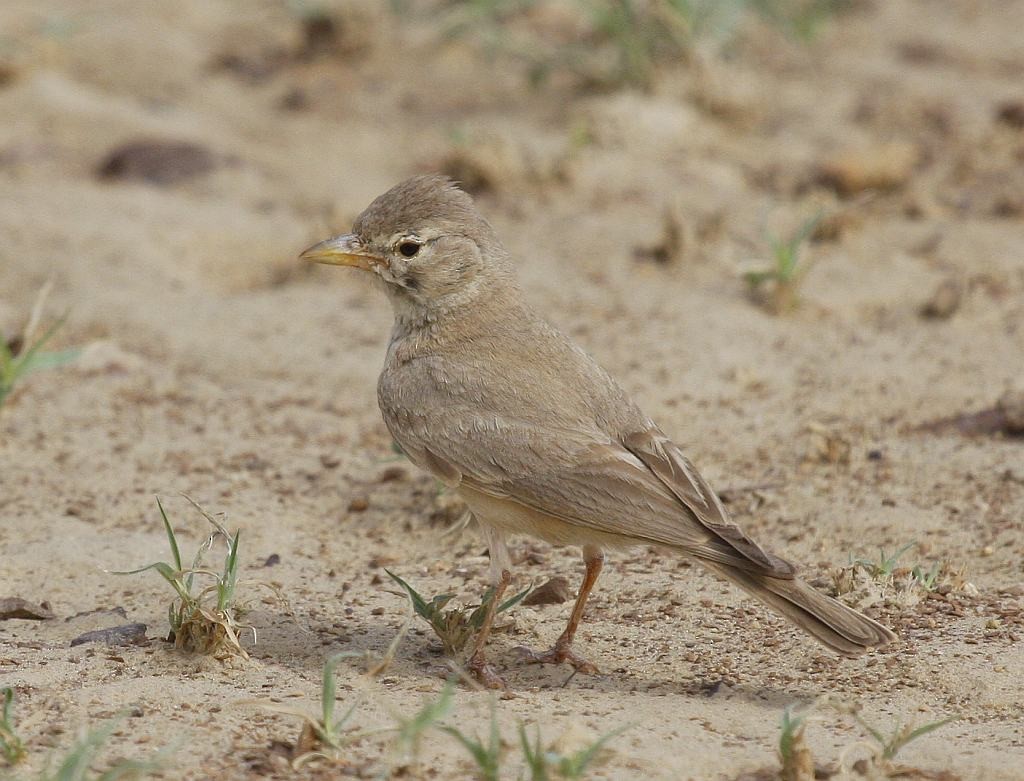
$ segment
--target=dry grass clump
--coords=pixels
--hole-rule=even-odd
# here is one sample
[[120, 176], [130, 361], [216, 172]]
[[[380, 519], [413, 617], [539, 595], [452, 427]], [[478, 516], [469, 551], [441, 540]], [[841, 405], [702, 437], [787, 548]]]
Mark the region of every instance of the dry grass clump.
[[850, 556], [849, 563], [833, 572], [831, 578], [830, 590], [832, 595], [860, 608], [880, 603], [887, 603], [902, 607], [911, 607], [927, 597], [930, 592], [948, 593], [954, 591], [977, 596], [977, 588], [965, 579], [963, 570], [954, 568], [949, 563], [916, 564], [912, 566], [899, 566], [900, 559], [917, 543], [911, 542], [892, 552], [880, 549], [876, 558]]
[[[895, 764], [894, 760], [900, 751], [913, 741], [957, 719], [953, 716], [918, 726], [909, 722], [899, 723], [888, 735], [865, 720], [860, 714], [861, 708], [859, 704], [841, 701], [829, 695], [825, 695], [798, 714], [788, 707], [783, 714], [778, 752], [781, 767], [776, 777], [784, 781], [814, 781], [818, 779], [859, 777], [879, 781], [883, 779], [941, 779], [955, 781], [955, 776], [944, 772], [937, 774], [916, 768]], [[805, 729], [812, 714], [823, 707], [851, 718], [867, 735], [868, 739], [859, 741], [843, 751], [837, 765], [816, 765], [811, 751], [805, 740]], [[768, 771], [756, 774], [758, 778], [772, 778], [774, 773]], [[853, 755], [865, 751], [868, 755], [849, 761]]]
[[[238, 567], [238, 550], [240, 531], [231, 536], [222, 523], [188, 496], [184, 497], [215, 529], [197, 550], [190, 567], [184, 567], [175, 533], [160, 500], [157, 503], [170, 546], [172, 563], [158, 562], [133, 570], [112, 573], [125, 575], [154, 570], [170, 584], [177, 596], [168, 609], [170, 639], [178, 649], [221, 658], [232, 656], [249, 657], [239, 642], [238, 608], [235, 601]], [[203, 566], [203, 558], [220, 540], [227, 551], [220, 572]], [[213, 581], [201, 589], [195, 584], [198, 577]]]

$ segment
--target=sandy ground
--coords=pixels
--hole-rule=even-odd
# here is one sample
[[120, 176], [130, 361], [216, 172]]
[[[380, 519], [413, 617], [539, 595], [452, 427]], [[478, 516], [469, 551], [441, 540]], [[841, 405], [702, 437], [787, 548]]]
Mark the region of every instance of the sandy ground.
[[[470, 601], [481, 592], [488, 559], [476, 536], [442, 537], [435, 483], [396, 458], [376, 407], [374, 386], [390, 324], [390, 309], [356, 273], [299, 266], [298, 250], [347, 226], [369, 200], [402, 177], [452, 161], [490, 181], [478, 202], [517, 259], [531, 300], [616, 375], [720, 490], [745, 488], [730, 505], [741, 524], [823, 583], [850, 558], [917, 542], [900, 564], [947, 564], [949, 594], [876, 603], [866, 608], [901, 632], [897, 646], [841, 663], [723, 584], [667, 555], [642, 550], [610, 558], [578, 640], [604, 673], [591, 677], [519, 665], [512, 646], [553, 641], [569, 606], [519, 607], [491, 651], [513, 694], [497, 703], [511, 779], [518, 772], [517, 721], [571, 746], [626, 724], [594, 778], [730, 779], [773, 766], [781, 711], [828, 693], [862, 707], [865, 718], [883, 727], [962, 717], [905, 748], [902, 763], [967, 779], [1024, 779], [1024, 453], [1021, 438], [916, 430], [920, 424], [983, 409], [1024, 382], [1024, 43], [1024, 3], [860, 2], [805, 46], [765, 29], [716, 54], [660, 71], [651, 91], [588, 92], [568, 76], [532, 90], [514, 61], [488, 62], [469, 41], [443, 42], [427, 16], [403, 24], [371, 2], [349, 7], [339, 52], [302, 57], [299, 23], [283, 3], [8, 0], [0, 6], [0, 237], [0, 329], [12, 336], [46, 279], [55, 280], [48, 315], [69, 314], [57, 343], [86, 348], [75, 365], [31, 376], [0, 412], [0, 596], [50, 603], [55, 619], [0, 621], [0, 684], [16, 687], [32, 775], [82, 727], [129, 709], [105, 756], [137, 756], [168, 744], [179, 745], [165, 778], [335, 777], [331, 764], [290, 770], [275, 743], [295, 740], [299, 722], [239, 702], [259, 698], [313, 708], [325, 655], [344, 649], [381, 654], [404, 621], [405, 606], [380, 569], [390, 566], [429, 593], [453, 591]], [[191, 658], [164, 643], [169, 588], [154, 575], [106, 575], [167, 556], [153, 495], [162, 495], [188, 552], [207, 532], [183, 491], [242, 530], [242, 598], [250, 604], [249, 661]], [[389, 671], [368, 686], [354, 661], [339, 668], [340, 703], [361, 699], [353, 725], [384, 728], [442, 691], [443, 657], [422, 624], [410, 631]], [[777, 318], [747, 298], [737, 266], [767, 253], [766, 232], [785, 233], [824, 206], [836, 228], [809, 247], [814, 259], [797, 312]], [[199, 174], [168, 183], [97, 175], [110, 151], [137, 139], [192, 142]], [[519, 584], [582, 574], [576, 551], [520, 540]], [[806, 731], [815, 758], [827, 766], [865, 736], [847, 719], [826, 711]], [[427, 778], [471, 778], [465, 754], [448, 736], [429, 734], [418, 773]], [[383, 735], [354, 744], [345, 771], [371, 776], [402, 764]], [[68, 645], [85, 630], [130, 622], [145, 622], [149, 640], [137, 646]], [[450, 723], [485, 730], [489, 695], [459, 689]], [[918, 310], [946, 279], [964, 291], [952, 317], [926, 320]], [[670, 213], [684, 240], [672, 263], [639, 258], [636, 250], [658, 243]], [[882, 191], [869, 199], [834, 193], [873, 166]], [[847, 167], [822, 184], [829, 162]], [[282, 605], [260, 582], [288, 595]]]

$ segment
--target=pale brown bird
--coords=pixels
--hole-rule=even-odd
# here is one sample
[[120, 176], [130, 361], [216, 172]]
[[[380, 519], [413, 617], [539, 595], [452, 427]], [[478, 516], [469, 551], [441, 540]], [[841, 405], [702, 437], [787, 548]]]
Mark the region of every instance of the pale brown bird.
[[[301, 254], [310, 261], [363, 268], [373, 274], [393, 305], [395, 320], [378, 388], [378, 400], [387, 428], [411, 460], [459, 492], [478, 522], [488, 545], [496, 605], [512, 576], [505, 535], [524, 532], [555, 544], [581, 545], [587, 570], [567, 627], [549, 652], [527, 654], [532, 662], [569, 662], [582, 671], [597, 671], [570, 647], [588, 596], [600, 572], [604, 549], [653, 544], [686, 554], [716, 574], [726, 577], [835, 651], [847, 656], [887, 644], [894, 636], [887, 628], [813, 589], [795, 575], [795, 566], [763, 549], [732, 522], [718, 497], [678, 447], [582, 349], [540, 317], [523, 299], [510, 257], [469, 197], [451, 181], [441, 176], [416, 176], [380, 195], [356, 220], [352, 232], [321, 242]], [[489, 686], [504, 685], [485, 660], [484, 647], [494, 615], [488, 616], [467, 664]]]

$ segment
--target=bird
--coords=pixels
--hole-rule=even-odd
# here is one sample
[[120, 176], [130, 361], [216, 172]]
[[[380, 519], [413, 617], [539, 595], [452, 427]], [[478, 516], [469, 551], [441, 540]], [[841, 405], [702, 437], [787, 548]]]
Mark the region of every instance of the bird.
[[881, 624], [820, 592], [801, 579], [792, 563], [766, 550], [731, 520], [719, 497], [678, 446], [583, 349], [542, 317], [528, 302], [516, 278], [515, 263], [473, 201], [453, 180], [438, 174], [421, 174], [402, 181], [372, 201], [353, 223], [351, 232], [322, 241], [300, 253], [303, 260], [357, 268], [369, 273], [392, 304], [394, 320], [376, 395], [386, 428], [411, 461], [459, 494], [478, 524], [488, 548], [493, 597], [465, 665], [475, 678], [490, 689], [506, 687], [484, 653], [495, 610], [513, 576], [507, 536], [524, 533], [554, 544], [580, 547], [586, 571], [565, 629], [549, 651], [520, 650], [528, 663], [570, 663], [578, 672], [595, 673], [598, 667], [577, 653], [572, 643], [608, 551], [651, 545], [686, 556], [747, 592], [839, 655], [850, 656], [889, 644], [896, 636]]

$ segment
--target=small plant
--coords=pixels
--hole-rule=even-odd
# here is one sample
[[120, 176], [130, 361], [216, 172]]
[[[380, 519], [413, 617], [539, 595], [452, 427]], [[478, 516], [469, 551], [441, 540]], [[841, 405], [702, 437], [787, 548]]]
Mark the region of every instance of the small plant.
[[898, 726], [888, 738], [881, 731], [868, 724], [859, 714], [856, 709], [852, 709], [851, 714], [858, 724], [869, 733], [876, 743], [875, 750], [876, 761], [881, 760], [887, 762], [895, 758], [899, 751], [916, 739], [958, 719], [958, 716], [952, 716], [917, 727], [910, 723]]
[[917, 542], [911, 542], [890, 554], [880, 548], [877, 560], [850, 556], [850, 564], [842, 571], [861, 571], [872, 581], [885, 587], [891, 587], [896, 591], [908, 591], [919, 589], [929, 592], [937, 590], [946, 581], [951, 587], [958, 583], [967, 591], [971, 590], [963, 579], [963, 572], [951, 570], [947, 565], [936, 562], [927, 568], [919, 563], [911, 568], [897, 566], [898, 562], [908, 550], [915, 546]]
[[295, 716], [303, 720], [303, 726], [293, 748], [292, 766], [297, 768], [308, 761], [320, 757], [336, 760], [343, 748], [367, 733], [355, 732], [345, 733], [346, 725], [358, 706], [358, 701], [352, 704], [339, 719], [335, 719], [336, 689], [335, 668], [342, 659], [355, 657], [360, 654], [346, 651], [331, 655], [324, 663], [321, 694], [321, 712], [317, 718], [302, 710], [267, 702], [256, 702], [260, 707], [277, 712]]
[[446, 717], [452, 708], [455, 688], [455, 681], [449, 680], [445, 685], [437, 699], [428, 701], [411, 717], [397, 717], [396, 743], [400, 750], [414, 763], [418, 761], [423, 735], [429, 730], [435, 727], [439, 721]]
[[911, 577], [915, 581], [925, 590], [929, 592], [935, 591], [938, 586], [938, 581], [942, 572], [942, 566], [936, 561], [930, 569], [926, 570], [920, 565], [916, 565], [911, 572]]
[[556, 751], [543, 749], [539, 726], [535, 726], [535, 735], [533, 743], [531, 743], [524, 725], [520, 723], [518, 729], [521, 747], [530, 776], [530, 781], [549, 781], [552, 769], [561, 779], [582, 779], [588, 767], [592, 764], [609, 741], [629, 728], [629, 724], [605, 734], [589, 745], [570, 755], [564, 755]]
[[915, 546], [917, 542], [910, 542], [890, 554], [886, 553], [885, 549], [880, 548], [877, 560], [873, 560], [861, 557], [855, 558], [851, 557], [851, 565], [859, 567], [866, 571], [872, 579], [884, 584], [888, 584], [892, 582], [897, 563], [906, 552]]
[[15, 764], [21, 761], [26, 755], [23, 741], [17, 733], [14, 726], [13, 711], [14, 689], [5, 686], [1, 691], [3, 698], [2, 710], [0, 710], [0, 754], [8, 764]]
[[[389, 571], [385, 570], [390, 577], [405, 590], [411, 602], [414, 612], [428, 623], [441, 641], [446, 655], [455, 656], [463, 650], [471, 639], [482, 626], [488, 609], [494, 597], [494, 588], [490, 587], [485, 593], [479, 605], [462, 608], [444, 608], [456, 595], [446, 594], [435, 596], [428, 601], [400, 577]], [[522, 601], [530, 591], [529, 587], [497, 606], [496, 613], [502, 613]]]
[[[804, 729], [809, 713], [822, 706], [827, 706], [841, 714], [852, 717], [855, 722], [870, 735], [874, 742], [866, 744], [862, 741], [847, 748], [843, 753], [844, 757], [859, 745], [867, 745], [872, 749], [870, 758], [857, 760], [853, 767], [859, 776], [880, 779], [911, 777], [918, 777], [918, 770], [893, 765], [892, 761], [900, 751], [911, 742], [957, 719], [953, 716], [918, 727], [909, 724], [898, 726], [888, 738], [883, 733], [866, 722], [860, 715], [860, 704], [843, 702], [830, 695], [824, 695], [797, 717], [788, 707], [784, 712], [779, 743], [779, 755], [781, 764], [780, 777], [783, 781], [812, 781], [816, 777], [814, 764], [810, 751], [804, 741]], [[840, 765], [844, 765], [845, 760], [841, 759]]]
[[[188, 500], [215, 529], [199, 548], [190, 567], [184, 568], [175, 534], [159, 497], [157, 502], [171, 550], [172, 563], [158, 562], [133, 570], [112, 573], [120, 575], [135, 574], [155, 569], [172, 587], [178, 596], [168, 609], [171, 636], [176, 648], [220, 658], [232, 655], [249, 657], [238, 640], [239, 625], [236, 619], [235, 592], [237, 583], [239, 530], [231, 537], [222, 524], [187, 495]], [[218, 539], [222, 539], [227, 549], [222, 570], [218, 572], [202, 567], [203, 555], [211, 549]], [[194, 591], [196, 575], [213, 579], [212, 584], [198, 591]]]
[[804, 733], [807, 714], [794, 715], [791, 708], [787, 707], [784, 712], [782, 719], [778, 751], [781, 764], [780, 777], [782, 781], [811, 781], [815, 778], [812, 755], [804, 740]]
[[499, 781], [502, 743], [497, 721], [495, 702], [492, 696], [490, 703], [490, 727], [488, 741], [486, 745], [478, 737], [470, 738], [457, 728], [449, 726], [442, 727], [443, 731], [455, 738], [471, 755], [477, 766], [478, 778], [482, 781]]
[[119, 724], [123, 716], [118, 716], [80, 737], [53, 773], [48, 769], [40, 775], [39, 781], [121, 781], [144, 778], [161, 770], [165, 764], [162, 752], [151, 759], [143, 760], [124, 759], [119, 760], [102, 772], [97, 773], [91, 770], [99, 752]]
[[900, 560], [917, 543], [911, 542], [890, 553], [881, 548], [876, 559], [850, 556], [848, 565], [835, 571], [832, 576], [832, 593], [836, 596], [846, 596], [848, 601], [852, 595], [859, 600], [857, 604], [864, 606], [880, 599], [891, 599], [903, 606], [913, 605], [926, 594], [945, 587], [968, 594], [977, 592], [976, 588], [965, 580], [962, 571], [953, 570], [947, 565], [936, 562], [929, 567], [919, 564], [912, 567], [898, 567]]
[[811, 261], [801, 262], [801, 249], [810, 238], [825, 215], [820, 212], [807, 220], [785, 240], [773, 236], [769, 238], [772, 259], [770, 263], [743, 271], [742, 276], [752, 296], [761, 301], [775, 314], [783, 314], [795, 308], [798, 302], [799, 290], [803, 280], [812, 265]]
[[43, 347], [50, 341], [64, 323], [63, 317], [36, 338], [36, 333], [51, 285], [47, 283], [40, 292], [34, 305], [27, 324], [21, 335], [9, 340], [0, 337], [0, 407], [20, 380], [33, 371], [58, 367], [74, 360], [79, 356], [79, 349], [70, 349], [55, 351], [43, 351]]

